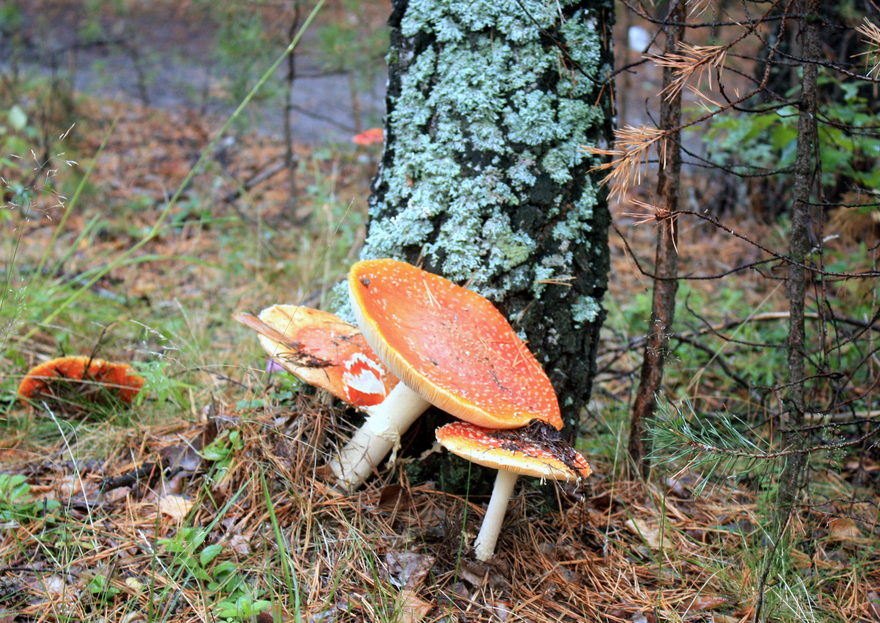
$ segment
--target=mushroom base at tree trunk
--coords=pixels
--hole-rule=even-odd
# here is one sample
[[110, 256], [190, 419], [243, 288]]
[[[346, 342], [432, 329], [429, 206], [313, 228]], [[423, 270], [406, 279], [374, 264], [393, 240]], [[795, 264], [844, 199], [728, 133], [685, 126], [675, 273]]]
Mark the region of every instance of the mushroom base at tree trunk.
[[[362, 259], [389, 257], [409, 261], [488, 297], [526, 342], [555, 387], [565, 422], [565, 436], [571, 441], [577, 436], [590, 394], [609, 266], [607, 231], [610, 219], [599, 176], [588, 171], [599, 162], [583, 150], [584, 145], [607, 144], [611, 139], [611, 110], [607, 77], [611, 71], [610, 26], [614, 19], [611, 0], [563, 0], [551, 4], [529, 3], [527, 12], [519, 3], [474, 4], [393, 0], [386, 125], [386, 146], [370, 199], [370, 220]], [[423, 435], [413, 440], [414, 448], [430, 448], [434, 430], [418, 425]]]

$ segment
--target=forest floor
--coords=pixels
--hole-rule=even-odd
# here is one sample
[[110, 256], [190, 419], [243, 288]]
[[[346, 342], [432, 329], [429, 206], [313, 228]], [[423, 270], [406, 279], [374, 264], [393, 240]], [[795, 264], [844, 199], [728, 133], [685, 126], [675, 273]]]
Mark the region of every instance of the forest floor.
[[[327, 486], [322, 467], [327, 441], [348, 429], [348, 414], [286, 378], [267, 375], [257, 340], [231, 320], [231, 313], [285, 301], [320, 306], [356, 256], [366, 217], [366, 200], [381, 148], [337, 144], [298, 148], [297, 201], [292, 203], [284, 170], [256, 182], [284, 156], [280, 141], [244, 131], [213, 149], [170, 213], [163, 212], [167, 200], [187, 178], [219, 124], [215, 119], [81, 97], [75, 103], [79, 121], [57, 151], [14, 164], [33, 192], [27, 208], [4, 213], [6, 290], [0, 304], [0, 621], [305, 621], [319, 623], [358, 621], [483, 621], [736, 622], [752, 620], [759, 603], [768, 621], [880, 621], [880, 551], [876, 451], [835, 456], [836, 470], [814, 469], [811, 489], [820, 492], [791, 523], [785, 543], [774, 541], [766, 480], [751, 472], [736, 478], [715, 477], [686, 462], [659, 467], [648, 483], [634, 478], [624, 458], [627, 407], [633, 394], [650, 303], [650, 279], [639, 271], [626, 245], [647, 269], [653, 254], [653, 226], [615, 205], [615, 222], [627, 240], [611, 232], [612, 270], [597, 382], [581, 444], [595, 474], [576, 487], [557, 487], [551, 509], [540, 489], [526, 489], [511, 503], [496, 557], [488, 564], [476, 562], [468, 549], [484, 511], [485, 498], [443, 492], [431, 482], [410, 482], [404, 458], [357, 494], [342, 497]], [[678, 344], [666, 375], [669, 394], [698, 403], [705, 412], [737, 407], [760, 415], [765, 407], [743, 386], [776, 374], [780, 361], [742, 347], [713, 342], [701, 330], [746, 317], [770, 333], [738, 335], [743, 339], [778, 339], [785, 294], [777, 281], [746, 271], [721, 280], [692, 280], [682, 286]], [[65, 401], [23, 406], [15, 395], [18, 382], [32, 365], [65, 352], [132, 362], [147, 382], [133, 406], [94, 403], [91, 391], [67, 397]], [[681, 231], [682, 273], [713, 274], [762, 257], [753, 247], [702, 222]], [[741, 213], [727, 219], [755, 241], [783, 244], [781, 227]], [[693, 178], [692, 207], [717, 196], [713, 180]], [[838, 241], [840, 255], [864, 252], [858, 241]], [[778, 568], [765, 566], [776, 548], [788, 549]], [[846, 284], [838, 295], [859, 301], [863, 294]], [[62, 149], [83, 161], [66, 165]], [[747, 373], [731, 374], [729, 359]], [[695, 334], [708, 341], [692, 349]], [[49, 157], [57, 168], [40, 166]]]

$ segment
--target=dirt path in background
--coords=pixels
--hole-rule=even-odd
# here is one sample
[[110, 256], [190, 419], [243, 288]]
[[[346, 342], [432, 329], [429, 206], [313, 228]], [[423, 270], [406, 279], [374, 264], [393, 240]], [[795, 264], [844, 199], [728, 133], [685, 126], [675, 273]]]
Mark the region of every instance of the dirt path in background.
[[[215, 26], [191, 18], [185, 8], [176, 12], [149, 8], [134, 10], [123, 19], [116, 17], [101, 18], [101, 34], [90, 38], [102, 43], [86, 44], [90, 36], [82, 32], [84, 22], [79, 4], [57, 0], [25, 4], [23, 25], [16, 34], [21, 37], [21, 53], [16, 60], [11, 47], [11, 37], [0, 38], [0, 71], [16, 70], [23, 76], [36, 73], [66, 77], [76, 91], [89, 95], [154, 107], [168, 112], [205, 115], [229, 115], [238, 103], [229, 93], [230, 75], [217, 58]], [[298, 77], [293, 86], [293, 127], [297, 142], [312, 145], [328, 141], [348, 141], [355, 130], [355, 115], [348, 75], [328, 72], [320, 63], [316, 28], [314, 24], [303, 39], [296, 56]], [[249, 125], [267, 137], [282, 138], [285, 67], [284, 63], [277, 74], [244, 112]], [[379, 78], [367, 90], [359, 93], [359, 105], [364, 127], [380, 124], [384, 113], [384, 78]], [[268, 64], [259, 62], [248, 70], [253, 84]], [[325, 20], [333, 17], [325, 8]]]

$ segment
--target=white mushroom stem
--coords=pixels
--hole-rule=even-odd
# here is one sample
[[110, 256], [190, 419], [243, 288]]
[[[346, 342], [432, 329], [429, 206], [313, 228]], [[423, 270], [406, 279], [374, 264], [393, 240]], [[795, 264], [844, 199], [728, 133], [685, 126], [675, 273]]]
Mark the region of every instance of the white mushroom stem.
[[368, 418], [330, 465], [341, 489], [351, 491], [357, 489], [373, 472], [390, 451], [399, 445], [400, 437], [431, 404], [400, 381], [382, 403], [364, 409]]
[[493, 556], [497, 540], [502, 526], [509, 500], [512, 494], [519, 475], [515, 472], [508, 470], [498, 470], [489, 503], [478, 535], [474, 543], [476, 559], [486, 562]]

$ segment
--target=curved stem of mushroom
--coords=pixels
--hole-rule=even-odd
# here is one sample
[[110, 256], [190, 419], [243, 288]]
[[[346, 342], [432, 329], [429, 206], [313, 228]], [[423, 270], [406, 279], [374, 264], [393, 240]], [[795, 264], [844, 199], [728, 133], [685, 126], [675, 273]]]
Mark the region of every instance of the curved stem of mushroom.
[[343, 490], [352, 491], [360, 486], [372, 473], [389, 452], [399, 444], [400, 437], [427, 408], [430, 404], [400, 381], [382, 403], [365, 409], [367, 418], [348, 443], [330, 464], [331, 469], [338, 480], [338, 486]]
[[507, 470], [499, 470], [496, 477], [491, 496], [479, 533], [474, 543], [476, 559], [484, 562], [489, 560], [494, 554], [495, 547], [503, 522], [509, 500], [512, 495], [518, 476], [515, 472]]

